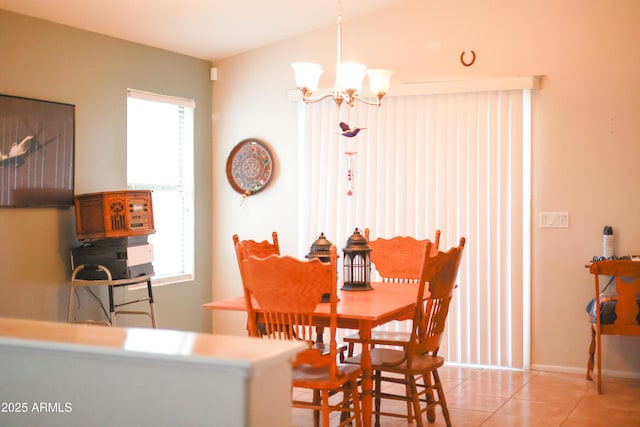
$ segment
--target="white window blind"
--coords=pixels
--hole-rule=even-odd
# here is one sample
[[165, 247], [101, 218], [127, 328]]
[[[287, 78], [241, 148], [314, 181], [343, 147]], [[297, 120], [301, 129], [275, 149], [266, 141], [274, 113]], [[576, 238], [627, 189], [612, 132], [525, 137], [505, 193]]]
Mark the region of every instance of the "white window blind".
[[[354, 228], [370, 228], [372, 238], [402, 235], [433, 239], [435, 229], [442, 230], [440, 249], [446, 249], [457, 244], [461, 236], [467, 239], [456, 290], [440, 352], [449, 362], [522, 368], [529, 365], [529, 263], [529, 259], [530, 90], [500, 90], [479, 92], [386, 97], [381, 108], [362, 106], [340, 109], [328, 102], [299, 106], [300, 171], [304, 171], [299, 188], [300, 235], [299, 248], [303, 253], [321, 231], [341, 250]], [[340, 121], [365, 129], [352, 139], [340, 137]], [[347, 151], [358, 151], [351, 158], [354, 187], [353, 195], [347, 196]], [[407, 324], [394, 322], [383, 327], [402, 330]]]
[[156, 233], [148, 237], [154, 248], [154, 283], [165, 283], [192, 280], [194, 272], [194, 197], [193, 190], [194, 182], [193, 135], [195, 103], [191, 100], [132, 90], [128, 91], [127, 116], [127, 184], [130, 189], [152, 189], [154, 217]]

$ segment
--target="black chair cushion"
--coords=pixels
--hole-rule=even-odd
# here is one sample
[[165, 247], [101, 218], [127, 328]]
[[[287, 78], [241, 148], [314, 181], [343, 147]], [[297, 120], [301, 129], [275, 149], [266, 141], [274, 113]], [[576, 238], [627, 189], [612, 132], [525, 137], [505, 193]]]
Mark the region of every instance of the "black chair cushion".
[[[600, 312], [601, 324], [613, 324], [617, 318], [615, 311], [617, 302], [617, 298], [614, 294], [610, 296], [603, 296]], [[594, 298], [586, 305], [586, 310], [589, 315], [591, 323], [595, 323], [596, 319], [595, 307], [596, 303]], [[639, 310], [639, 314], [636, 318], [638, 324], [640, 325], [640, 295], [638, 295], [637, 302]]]

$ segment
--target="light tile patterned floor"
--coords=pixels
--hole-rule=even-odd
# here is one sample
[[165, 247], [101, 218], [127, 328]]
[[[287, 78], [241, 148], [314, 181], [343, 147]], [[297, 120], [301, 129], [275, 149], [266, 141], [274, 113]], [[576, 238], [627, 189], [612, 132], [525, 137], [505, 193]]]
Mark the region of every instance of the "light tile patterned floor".
[[[603, 378], [603, 394], [597, 395], [595, 382], [587, 381], [583, 375], [564, 374], [540, 372], [484, 369], [478, 368], [445, 366], [439, 370], [444, 385], [446, 398], [454, 427], [618, 427], [640, 427], [640, 379]], [[313, 427], [311, 411], [294, 409], [292, 413], [292, 424], [296, 427]], [[382, 417], [382, 427], [399, 427], [412, 425], [401, 419]], [[441, 411], [437, 409], [436, 422], [432, 424], [425, 422], [425, 426], [445, 426]]]

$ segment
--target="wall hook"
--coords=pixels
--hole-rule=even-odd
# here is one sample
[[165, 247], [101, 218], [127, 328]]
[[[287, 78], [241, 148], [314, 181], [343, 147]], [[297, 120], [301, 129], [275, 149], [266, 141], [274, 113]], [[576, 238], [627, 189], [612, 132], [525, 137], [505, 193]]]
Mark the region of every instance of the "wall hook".
[[472, 56], [472, 58], [470, 62], [466, 62], [464, 58], [466, 52], [464, 51], [461, 53], [460, 58], [461, 63], [465, 66], [468, 67], [474, 64], [474, 63], [476, 59], [476, 55], [474, 51], [472, 49], [470, 52]]

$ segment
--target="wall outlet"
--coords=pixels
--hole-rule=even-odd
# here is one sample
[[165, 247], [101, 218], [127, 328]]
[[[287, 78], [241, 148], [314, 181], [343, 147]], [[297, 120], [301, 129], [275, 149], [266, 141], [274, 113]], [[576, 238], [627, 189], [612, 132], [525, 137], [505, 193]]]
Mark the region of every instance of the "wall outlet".
[[539, 215], [539, 228], [569, 228], [569, 216], [568, 212], [541, 212]]

